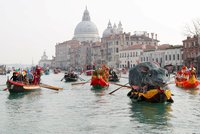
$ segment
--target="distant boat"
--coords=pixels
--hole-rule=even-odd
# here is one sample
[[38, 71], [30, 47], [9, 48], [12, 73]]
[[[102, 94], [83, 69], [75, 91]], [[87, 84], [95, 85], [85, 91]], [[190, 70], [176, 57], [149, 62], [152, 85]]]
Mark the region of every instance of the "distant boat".
[[66, 72], [64, 78], [66, 82], [74, 82], [78, 80], [78, 75], [76, 73], [72, 72], [70, 73], [69, 71], [67, 74]]
[[54, 74], [57, 74], [61, 72], [61, 70], [57, 68], [56, 68], [53, 70]]
[[94, 64], [93, 66], [91, 65], [87, 65], [85, 73], [87, 76], [91, 76], [93, 73], [95, 68]]
[[1, 65], [0, 68], [0, 75], [6, 75], [6, 65]]
[[51, 74], [50, 73], [49, 69], [45, 69], [47, 70], [44, 70], [44, 74], [47, 75]]
[[42, 89], [41, 88], [39, 85], [33, 85], [25, 84], [21, 82], [17, 82], [9, 80], [7, 80], [7, 87], [10, 93], [18, 93], [29, 92], [34, 91]]

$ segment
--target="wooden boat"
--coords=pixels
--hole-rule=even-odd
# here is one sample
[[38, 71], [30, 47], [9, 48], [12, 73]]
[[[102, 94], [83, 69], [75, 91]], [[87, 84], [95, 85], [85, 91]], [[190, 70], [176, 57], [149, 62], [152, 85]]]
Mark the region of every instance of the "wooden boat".
[[7, 80], [7, 87], [10, 93], [17, 93], [28, 92], [33, 91], [40, 90], [41, 87], [38, 85], [28, 85], [21, 82], [16, 82], [9, 80]]
[[109, 85], [108, 80], [109, 72], [108, 74], [108, 69], [106, 65], [102, 65], [102, 69], [98, 69], [93, 72], [93, 75], [91, 81], [91, 85], [93, 90], [107, 89]]
[[92, 88], [93, 90], [97, 90], [106, 89], [109, 85], [109, 83], [105, 81], [102, 77], [103, 76], [95, 77], [97, 76], [93, 76], [91, 82]]
[[50, 71], [49, 70], [45, 70], [44, 73], [45, 75], [49, 75], [50, 73]]
[[57, 74], [61, 72], [62, 71], [58, 68], [56, 68], [53, 70], [54, 74]]
[[109, 76], [109, 81], [112, 82], [119, 82], [119, 78], [117, 77], [115, 77]]
[[144, 101], [154, 103], [162, 103], [168, 101], [166, 102], [170, 102], [173, 103], [173, 99], [171, 97], [171, 91], [169, 89], [165, 90], [157, 89], [151, 89], [145, 93], [136, 91], [131, 91], [128, 95], [133, 102], [138, 101]]
[[73, 72], [66, 72], [64, 76], [65, 81], [68, 82], [74, 82], [78, 80], [78, 74], [77, 74]]
[[6, 65], [0, 65], [0, 75], [6, 75]]
[[78, 76], [74, 76], [76, 77], [64, 77], [65, 81], [68, 82], [74, 82], [78, 80]]
[[87, 76], [91, 76], [93, 74], [95, 67], [94, 65], [87, 65], [85, 73]]
[[92, 75], [94, 70], [86, 70], [85, 73], [87, 76], [91, 76]]
[[197, 79], [195, 75], [191, 75], [191, 77], [187, 80], [181, 80], [177, 78], [175, 80], [176, 86], [183, 88], [189, 89], [190, 88], [196, 88], [199, 84], [200, 83]]

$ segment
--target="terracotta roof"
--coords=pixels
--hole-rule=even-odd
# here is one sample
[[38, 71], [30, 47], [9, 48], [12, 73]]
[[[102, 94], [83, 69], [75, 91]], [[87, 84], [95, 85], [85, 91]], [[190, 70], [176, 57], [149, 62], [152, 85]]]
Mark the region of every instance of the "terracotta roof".
[[163, 45], [159, 45], [157, 49], [162, 50], [173, 47], [172, 45], [166, 44], [161, 44]]
[[144, 51], [145, 50], [155, 50], [156, 48], [156, 46], [150, 45], [145, 45]]
[[121, 50], [122, 51], [130, 50], [141, 49], [143, 48], [143, 45], [131, 45], [133, 46], [129, 46]]

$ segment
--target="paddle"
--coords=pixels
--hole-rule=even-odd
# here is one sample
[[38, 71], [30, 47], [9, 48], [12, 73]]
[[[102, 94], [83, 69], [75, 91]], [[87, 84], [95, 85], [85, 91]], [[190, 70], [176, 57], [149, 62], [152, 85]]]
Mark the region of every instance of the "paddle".
[[82, 81], [86, 81], [84, 79], [79, 76], [78, 78]]
[[123, 87], [127, 87], [125, 86], [130, 83], [126, 83], [125, 85], [123, 85], [120, 87], [109, 93], [110, 94], [114, 93], [115, 92]]
[[109, 83], [112, 84], [123, 87], [130, 88], [132, 88], [130, 86], [126, 86], [126, 84], [124, 85], [116, 83]]
[[40, 85], [39, 83], [40, 87], [56, 90], [63, 90], [63, 88], [53, 86], [41, 83]]
[[9, 90], [7, 89], [9, 88], [5, 88], [5, 89], [2, 90], [4, 91]]
[[87, 83], [91, 80], [89, 79], [89, 80], [85, 82], [75, 83], [70, 84], [72, 85], [85, 84]]
[[128, 79], [128, 77], [125, 77], [121, 76], [121, 78], [125, 78]]
[[64, 77], [60, 80], [63, 81]]

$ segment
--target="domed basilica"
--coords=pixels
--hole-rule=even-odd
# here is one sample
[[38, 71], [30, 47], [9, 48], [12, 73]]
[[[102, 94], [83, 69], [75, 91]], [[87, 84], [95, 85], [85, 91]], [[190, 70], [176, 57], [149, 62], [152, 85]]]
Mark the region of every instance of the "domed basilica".
[[89, 11], [87, 10], [87, 6], [86, 8], [83, 15], [82, 20], [76, 27], [74, 32], [74, 36], [73, 39], [76, 40], [80, 41], [81, 42], [85, 41], [88, 42], [95, 42], [100, 40], [100, 39], [97, 27], [96, 26], [90, 19]]

